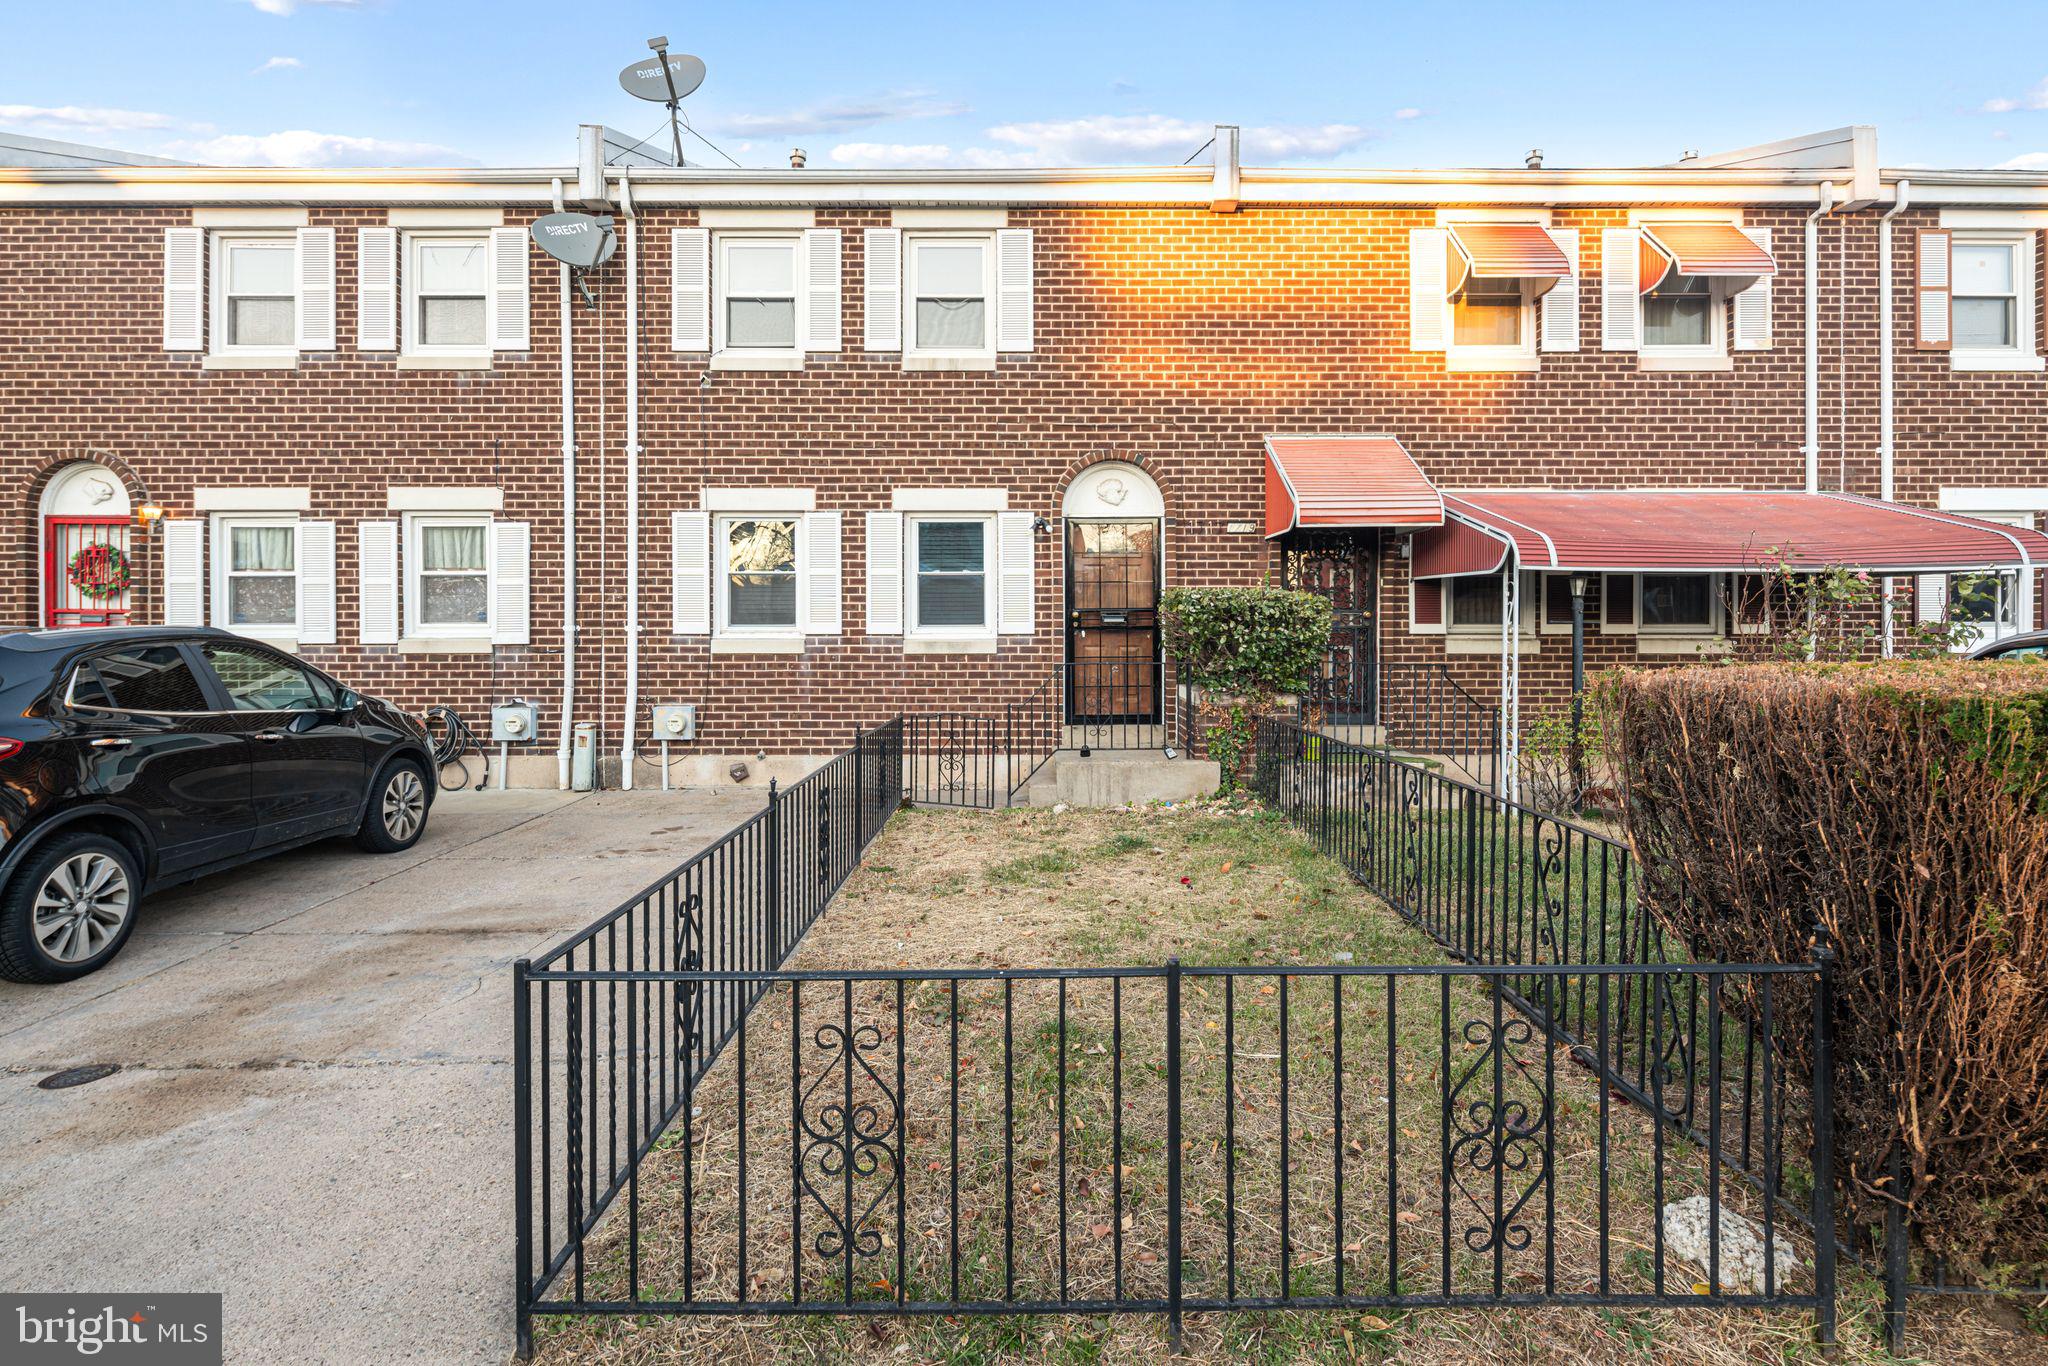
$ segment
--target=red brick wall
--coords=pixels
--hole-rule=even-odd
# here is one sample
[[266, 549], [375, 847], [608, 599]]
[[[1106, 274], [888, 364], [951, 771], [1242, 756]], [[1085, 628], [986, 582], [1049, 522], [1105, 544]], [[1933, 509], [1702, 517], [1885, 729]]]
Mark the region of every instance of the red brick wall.
[[[1267, 543], [1225, 525], [1261, 520], [1261, 438], [1266, 432], [1394, 432], [1440, 485], [1702, 485], [1798, 488], [1804, 483], [1801, 214], [1752, 209], [1746, 221], [1775, 229], [1774, 350], [1736, 353], [1728, 373], [1639, 373], [1635, 356], [1599, 350], [1600, 227], [1626, 224], [1622, 209], [1560, 211], [1554, 222], [1581, 230], [1581, 352], [1544, 354], [1537, 374], [1447, 374], [1443, 356], [1408, 349], [1407, 230], [1434, 222], [1428, 209], [1252, 208], [1231, 216], [1181, 209], [1012, 210], [1011, 224], [1036, 229], [1036, 350], [1002, 357], [994, 373], [905, 373], [896, 356], [862, 352], [862, 227], [887, 223], [886, 210], [819, 210], [818, 225], [844, 228], [844, 352], [809, 358], [803, 373], [706, 372], [704, 357], [668, 349], [669, 228], [695, 222], [692, 210], [655, 210], [642, 219], [641, 701], [698, 701], [701, 752], [820, 751], [841, 747], [855, 727], [905, 708], [986, 709], [1020, 696], [1061, 658], [1061, 529], [1039, 538], [1036, 636], [1001, 638], [998, 656], [907, 656], [900, 638], [863, 635], [863, 511], [888, 506], [893, 487], [953, 484], [1007, 487], [1011, 506], [1056, 517], [1066, 480], [1096, 458], [1138, 460], [1166, 491], [1167, 583], [1256, 582], [1271, 572]], [[518, 693], [543, 703], [543, 741], [554, 736], [561, 639], [556, 273], [534, 256], [532, 350], [479, 373], [400, 371], [393, 357], [355, 352], [355, 225], [385, 221], [382, 212], [313, 209], [312, 223], [338, 226], [339, 349], [286, 372], [203, 372], [199, 356], [160, 349], [161, 228], [191, 221], [187, 210], [0, 211], [0, 455], [19, 493], [0, 518], [0, 620], [28, 624], [36, 606], [36, 498], [43, 472], [73, 456], [101, 451], [134, 474], [133, 493], [189, 514], [195, 485], [306, 484], [315, 516], [336, 519], [339, 645], [306, 652], [350, 681], [416, 706], [443, 701], [480, 720], [490, 701]], [[389, 484], [499, 484], [507, 516], [534, 524], [532, 644], [478, 655], [421, 656], [356, 645], [356, 522], [385, 513]], [[718, 655], [669, 633], [669, 512], [697, 506], [704, 485], [813, 486], [820, 507], [844, 513], [844, 632], [792, 657]], [[617, 749], [624, 668], [624, 253], [595, 278], [598, 312], [576, 309], [581, 623], [578, 718], [600, 723], [606, 752]], [[1910, 349], [1910, 296], [1900, 275], [1901, 496], [1928, 502], [1935, 482], [2040, 482], [2043, 377], [1953, 377]], [[1822, 484], [1876, 493], [1875, 221], [1868, 213], [1822, 227]], [[1442, 637], [1409, 637], [1400, 564], [1389, 558], [1383, 580], [1385, 657], [1442, 659]], [[1555, 694], [1568, 650], [1546, 636], [1524, 684], [1529, 696]], [[1634, 660], [1630, 638], [1594, 638], [1588, 668]], [[146, 547], [143, 616], [157, 617], [160, 559]], [[1493, 661], [1459, 656], [1453, 666], [1493, 691]]]

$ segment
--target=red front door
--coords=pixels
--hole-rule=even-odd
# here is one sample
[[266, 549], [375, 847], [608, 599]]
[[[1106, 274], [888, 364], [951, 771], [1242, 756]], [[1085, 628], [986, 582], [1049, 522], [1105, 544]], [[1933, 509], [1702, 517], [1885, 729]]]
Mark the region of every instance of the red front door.
[[54, 628], [127, 624], [132, 590], [108, 587], [113, 572], [125, 566], [132, 573], [130, 554], [130, 526], [126, 519], [47, 517], [44, 528], [45, 557], [43, 594], [45, 626]]

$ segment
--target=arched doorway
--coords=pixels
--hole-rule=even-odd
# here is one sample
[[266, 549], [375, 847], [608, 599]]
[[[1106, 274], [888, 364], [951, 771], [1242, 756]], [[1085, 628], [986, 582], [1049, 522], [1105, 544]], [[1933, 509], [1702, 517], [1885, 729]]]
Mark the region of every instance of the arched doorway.
[[1163, 497], [1155, 481], [1136, 464], [1106, 461], [1087, 468], [1068, 485], [1062, 508], [1065, 529], [1067, 720], [1080, 725], [1160, 723], [1163, 688], [1158, 613], [1162, 574]]
[[50, 629], [127, 624], [133, 589], [111, 589], [106, 585], [131, 559], [131, 502], [122, 478], [108, 467], [92, 461], [79, 461], [62, 467], [45, 487], [39, 507], [42, 548], [42, 624]]

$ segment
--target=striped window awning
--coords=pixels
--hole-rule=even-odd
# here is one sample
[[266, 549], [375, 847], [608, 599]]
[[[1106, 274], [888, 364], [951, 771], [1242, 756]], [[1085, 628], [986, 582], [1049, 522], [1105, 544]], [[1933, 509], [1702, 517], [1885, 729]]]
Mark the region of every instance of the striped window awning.
[[1667, 222], [1642, 224], [1640, 230], [1640, 291], [1647, 293], [1670, 275], [1732, 278], [1742, 283], [1729, 285], [1729, 293], [1738, 292], [1756, 279], [1774, 277], [1777, 268], [1771, 254], [1739, 227], [1727, 222]]
[[1447, 224], [1447, 296], [1457, 296], [1471, 279], [1513, 279], [1531, 282], [1534, 293], [1539, 295], [1573, 273], [1570, 262], [1545, 227], [1536, 224], [1483, 222]]
[[1337, 436], [1267, 436], [1266, 441], [1265, 533], [1270, 539], [1300, 528], [1439, 527], [1444, 521], [1443, 498], [1397, 439], [1388, 435], [1341, 435]]

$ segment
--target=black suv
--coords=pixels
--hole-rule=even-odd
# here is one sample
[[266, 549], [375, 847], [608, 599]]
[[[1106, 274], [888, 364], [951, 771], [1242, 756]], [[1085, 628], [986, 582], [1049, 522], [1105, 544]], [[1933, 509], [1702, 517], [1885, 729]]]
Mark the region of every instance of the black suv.
[[362, 696], [290, 656], [229, 632], [206, 629], [116, 628], [0, 634], [0, 979], [42, 983], [75, 979], [106, 964], [132, 931], [140, 895], [329, 836], [350, 835], [372, 852], [399, 852], [420, 839], [435, 791], [435, 767], [423, 725], [388, 703]]

